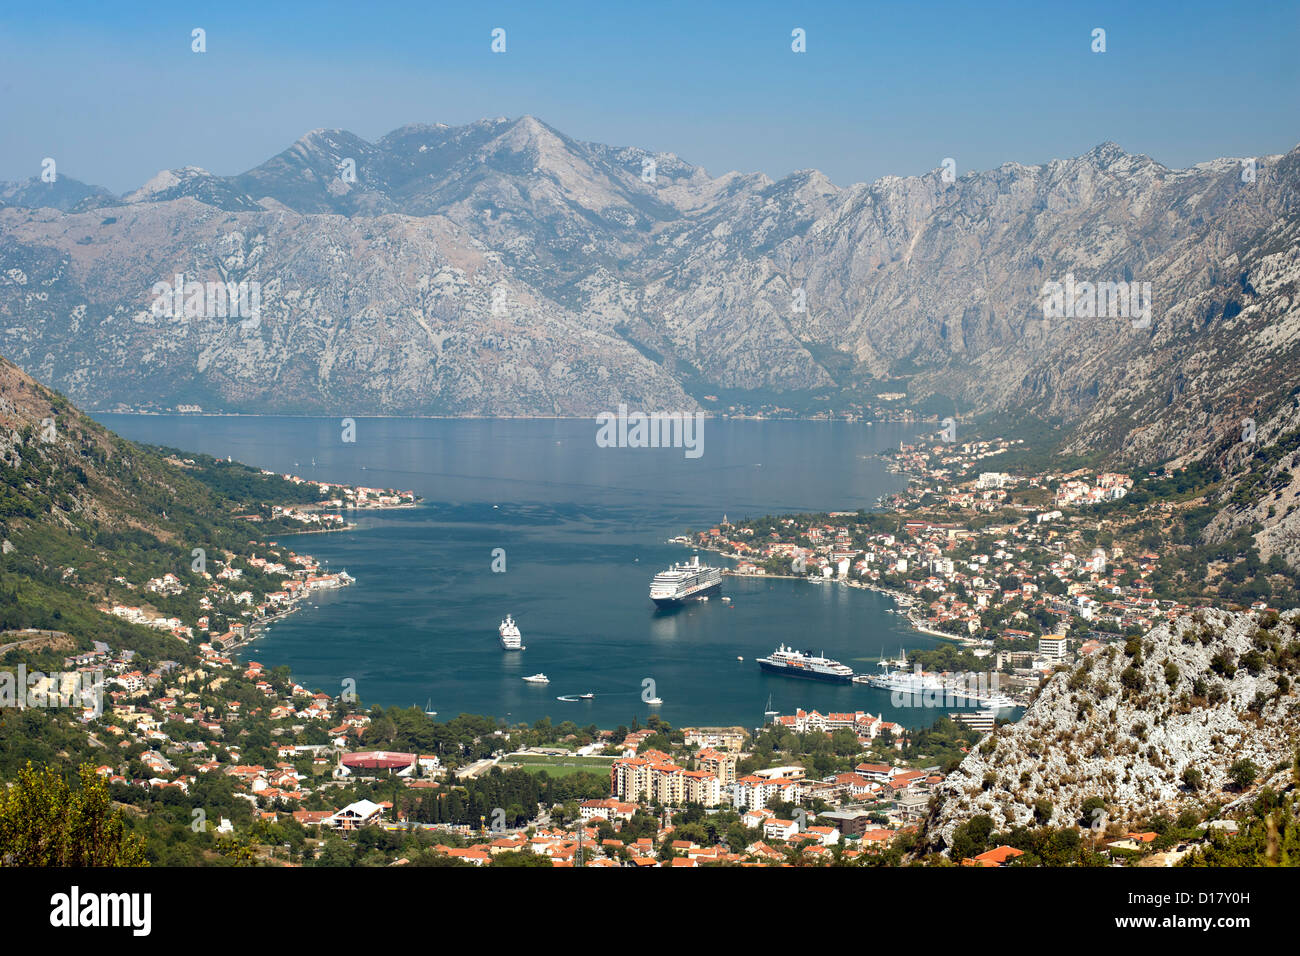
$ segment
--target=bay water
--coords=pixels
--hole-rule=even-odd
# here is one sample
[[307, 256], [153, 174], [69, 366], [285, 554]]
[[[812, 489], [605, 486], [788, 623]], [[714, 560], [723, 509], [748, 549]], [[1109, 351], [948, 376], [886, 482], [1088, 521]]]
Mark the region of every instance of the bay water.
[[[783, 643], [836, 658], [859, 672], [873, 671], [880, 656], [939, 643], [909, 628], [888, 596], [865, 590], [799, 580], [725, 577], [720, 598], [660, 611], [647, 598], [651, 576], [692, 553], [666, 539], [719, 521], [786, 512], [866, 509], [905, 484], [875, 454], [917, 434], [916, 425], [833, 422], [706, 420], [702, 456], [689, 459], [681, 448], [601, 448], [593, 420], [356, 419], [354, 442], [345, 442], [340, 419], [234, 416], [98, 415], [97, 420], [130, 439], [206, 453], [305, 478], [413, 490], [425, 500], [413, 508], [349, 513], [356, 530], [279, 537], [278, 541], [357, 578], [355, 586], [317, 595], [297, 613], [275, 623], [242, 654], [268, 666], [289, 665], [299, 683], [337, 695], [351, 679], [363, 704], [429, 707], [443, 719], [462, 713], [485, 714], [513, 722], [541, 719], [613, 727], [657, 713], [675, 726], [758, 726], [766, 710], [869, 711], [908, 726], [930, 724], [935, 711], [891, 707], [888, 693], [860, 685], [833, 685], [763, 674], [755, 660]], [[508, 612], [518, 621], [527, 650], [507, 653], [499, 645], [497, 625]], [[551, 679], [545, 686], [521, 680], [540, 671]], [[654, 710], [642, 700], [655, 694], [663, 701]], [[592, 701], [556, 700], [589, 692]]]

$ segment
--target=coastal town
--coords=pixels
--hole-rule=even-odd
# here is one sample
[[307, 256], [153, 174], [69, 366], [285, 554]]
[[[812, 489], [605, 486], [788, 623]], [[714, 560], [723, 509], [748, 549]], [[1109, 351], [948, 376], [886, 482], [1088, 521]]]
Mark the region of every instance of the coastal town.
[[[1079, 470], [1022, 474], [990, 470], [999, 457], [1013, 453], [1022, 442], [995, 438], [957, 444], [941, 441], [902, 445], [887, 460], [909, 478], [909, 488], [884, 500], [889, 510], [777, 516], [733, 522], [724, 517], [716, 526], [676, 539], [681, 544], [717, 552], [736, 561], [728, 573], [743, 576], [793, 576], [824, 584], [876, 590], [891, 595], [916, 631], [946, 639], [1004, 678], [1004, 686], [1025, 706], [1045, 678], [1107, 646], [1208, 605], [1212, 598], [1239, 597], [1239, 608], [1268, 613], [1271, 603], [1255, 594], [1286, 591], [1290, 580], [1279, 560], [1263, 564], [1247, 555], [1238, 560], [1236, 541], [1201, 559], [1211, 578], [1224, 582], [1218, 593], [1194, 589], [1169, 569], [1172, 548], [1160, 549], [1161, 535], [1152, 529], [1153, 514], [1172, 525], [1181, 507], [1174, 496], [1161, 497], [1170, 476]], [[1142, 504], [1124, 508], [1140, 496]]]

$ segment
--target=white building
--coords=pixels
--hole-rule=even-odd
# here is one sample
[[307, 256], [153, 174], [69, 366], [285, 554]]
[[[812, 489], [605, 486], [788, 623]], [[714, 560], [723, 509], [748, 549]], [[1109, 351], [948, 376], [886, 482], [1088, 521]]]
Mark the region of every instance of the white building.
[[368, 800], [363, 799], [347, 806], [321, 821], [323, 826], [346, 830], [350, 830], [378, 822], [382, 815], [383, 808], [378, 804]]
[[1039, 637], [1038, 646], [1038, 654], [1047, 660], [1060, 661], [1066, 659], [1067, 647], [1067, 638], [1063, 635], [1045, 635]]

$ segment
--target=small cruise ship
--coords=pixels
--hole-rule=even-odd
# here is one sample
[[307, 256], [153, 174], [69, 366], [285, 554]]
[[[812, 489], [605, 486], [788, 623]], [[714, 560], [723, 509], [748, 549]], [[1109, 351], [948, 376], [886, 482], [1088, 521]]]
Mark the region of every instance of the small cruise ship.
[[500, 623], [499, 634], [501, 646], [506, 650], [517, 650], [521, 651], [526, 649], [522, 642], [520, 630], [509, 613], [506, 618]]
[[855, 675], [851, 668], [838, 661], [821, 656], [816, 656], [782, 645], [768, 657], [757, 658], [763, 671], [786, 676], [840, 683], [850, 683]]

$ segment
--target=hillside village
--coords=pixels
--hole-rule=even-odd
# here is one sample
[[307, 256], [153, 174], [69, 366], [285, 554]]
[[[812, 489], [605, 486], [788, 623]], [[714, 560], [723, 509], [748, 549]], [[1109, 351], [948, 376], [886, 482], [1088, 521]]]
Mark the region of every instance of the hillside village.
[[[804, 575], [816, 581], [882, 590], [896, 598], [917, 630], [952, 639], [1000, 669], [1027, 678], [1026, 689], [1057, 667], [1094, 652], [1104, 644], [1190, 613], [1214, 597], [1243, 595], [1238, 606], [1267, 612], [1269, 600], [1248, 600], [1257, 585], [1287, 597], [1291, 579], [1280, 559], [1262, 564], [1234, 540], [1207, 557], [1206, 568], [1223, 565], [1223, 579], [1238, 582], [1228, 594], [1200, 593], [1168, 569], [1170, 555], [1151, 532], [1152, 513], [1162, 516], [1188, 509], [1185, 502], [1160, 497], [1169, 477], [1155, 474], [1139, 476], [1081, 470], [1020, 476], [987, 469], [987, 459], [1013, 451], [1016, 442], [993, 440], [960, 444], [904, 445], [890, 459], [912, 479], [907, 490], [889, 499], [890, 512], [837, 512], [728, 521], [680, 540], [736, 559], [734, 575]], [[1142, 488], [1142, 503], [1127, 511], [1120, 510], [1135, 485]], [[1236, 570], [1253, 565], [1255, 582]]]

